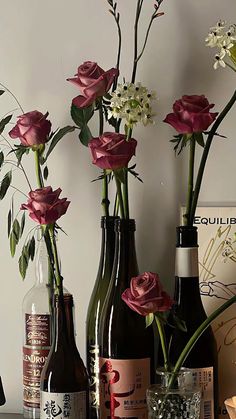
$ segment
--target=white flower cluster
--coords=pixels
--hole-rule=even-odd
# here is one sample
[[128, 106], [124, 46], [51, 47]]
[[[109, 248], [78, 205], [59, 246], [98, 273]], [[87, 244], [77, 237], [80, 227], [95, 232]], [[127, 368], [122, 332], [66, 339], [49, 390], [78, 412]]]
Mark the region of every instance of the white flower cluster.
[[113, 118], [119, 119], [117, 118], [125, 119], [128, 126], [132, 127], [140, 122], [145, 126], [149, 124], [154, 122], [153, 119], [154, 113], [153, 115], [151, 103], [156, 97], [155, 92], [149, 92], [146, 87], [143, 87], [140, 82], [135, 84], [131, 83], [125, 83], [123, 84], [119, 84], [116, 90], [111, 94], [110, 107], [108, 114], [108, 118], [115, 117]]
[[236, 43], [236, 24], [231, 24], [230, 26], [226, 26], [228, 22], [220, 20], [214, 27], [210, 28], [210, 32], [205, 40], [206, 41], [206, 45], [212, 48], [216, 47], [220, 50], [215, 56], [214, 70], [220, 66], [222, 67], [226, 67], [225, 58], [231, 56], [231, 49]]

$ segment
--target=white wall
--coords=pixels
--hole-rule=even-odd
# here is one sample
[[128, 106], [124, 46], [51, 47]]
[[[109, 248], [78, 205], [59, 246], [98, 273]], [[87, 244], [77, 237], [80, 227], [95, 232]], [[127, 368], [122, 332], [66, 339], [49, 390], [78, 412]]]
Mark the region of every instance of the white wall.
[[[220, 18], [233, 19], [236, 14], [235, 0], [164, 0], [162, 9], [166, 15], [156, 21], [152, 30], [149, 44], [139, 68], [137, 80], [158, 92], [156, 125], [146, 128], [137, 128], [134, 136], [139, 140], [136, 162], [144, 184], [131, 180], [130, 192], [131, 214], [137, 221], [137, 251], [141, 271], [148, 270], [157, 271], [170, 288], [173, 281], [173, 262], [175, 238], [175, 226], [178, 221], [178, 209], [185, 196], [186, 164], [186, 154], [176, 158], [169, 141], [174, 133], [172, 128], [161, 122], [171, 108], [173, 102], [183, 94], [205, 94], [216, 106], [216, 110], [221, 110], [235, 88], [235, 75], [229, 70], [212, 70], [213, 51], [205, 47], [204, 40], [209, 28]], [[54, 128], [71, 123], [69, 111], [71, 99], [78, 94], [76, 87], [66, 82], [66, 78], [74, 74], [78, 65], [87, 60], [97, 61], [105, 70], [115, 65], [116, 57], [116, 30], [105, 0], [0, 0], [1, 11], [0, 18], [1, 37], [0, 48], [0, 81], [9, 87], [19, 99], [25, 111], [38, 110], [44, 112], [48, 110]], [[76, 303], [76, 318], [78, 337], [78, 345], [83, 356], [85, 343], [85, 319], [87, 306], [97, 271], [100, 242], [100, 188], [97, 182], [91, 183], [99, 171], [90, 162], [89, 151], [80, 145], [75, 134], [71, 134], [60, 143], [51, 159], [51, 172], [49, 180], [53, 187], [61, 186], [63, 192], [72, 202], [67, 214], [60, 223], [69, 235], [60, 237], [60, 249], [66, 286], [74, 295]], [[22, 374], [21, 347], [22, 336], [21, 309], [22, 298], [34, 282], [34, 271], [30, 270], [26, 280], [22, 283], [18, 271], [17, 258], [11, 259], [6, 231], [6, 218], [10, 201], [6, 199], [0, 206], [1, 219], [0, 226], [1, 271], [0, 329], [1, 333], [0, 358], [0, 370], [6, 391], [7, 403], [0, 411], [20, 412], [22, 408], [22, 395], [21, 378]], [[220, 132], [227, 136], [226, 140], [215, 138], [206, 172], [200, 199], [202, 203], [232, 203], [236, 201], [235, 169], [236, 144], [235, 139], [235, 108], [221, 126]], [[132, 28], [136, 0], [119, 0], [124, 43], [121, 71], [128, 81], [131, 71], [132, 45]], [[141, 27], [142, 35], [154, 2], [145, 0], [143, 21]], [[12, 100], [5, 98], [0, 101], [1, 115], [16, 107]], [[34, 172], [33, 165], [27, 164], [33, 180]], [[23, 179], [19, 178], [19, 186], [26, 191]]]

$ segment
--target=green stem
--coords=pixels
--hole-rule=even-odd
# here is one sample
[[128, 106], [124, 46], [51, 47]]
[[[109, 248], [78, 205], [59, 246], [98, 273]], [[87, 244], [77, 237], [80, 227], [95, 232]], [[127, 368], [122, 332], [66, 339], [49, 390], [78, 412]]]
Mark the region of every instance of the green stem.
[[155, 318], [157, 326], [160, 339], [162, 349], [164, 360], [164, 367], [165, 371], [168, 371], [169, 367], [169, 363], [167, 347], [166, 341], [165, 334], [162, 323], [158, 317], [159, 316], [155, 316]]
[[58, 254], [57, 249], [54, 232], [54, 224], [50, 224], [48, 229], [51, 245], [53, 255], [55, 271], [55, 275], [57, 292], [59, 291], [59, 294], [62, 290], [62, 277], [60, 273], [60, 268]]
[[149, 35], [154, 19], [155, 19], [154, 14], [153, 14], [150, 21], [146, 34], [144, 42], [143, 47], [139, 55], [137, 56], [136, 60], [137, 64], [138, 62], [141, 58], [143, 54], [146, 47], [146, 46], [148, 39]]
[[104, 177], [103, 178], [102, 198], [102, 203], [104, 214], [105, 216], [109, 216], [109, 206], [110, 202], [108, 196], [108, 181], [106, 171], [105, 169], [103, 172]]
[[120, 211], [121, 215], [121, 218], [124, 219], [125, 217], [124, 205], [123, 200], [121, 185], [121, 183], [115, 172], [114, 173], [115, 181], [116, 183], [117, 193], [119, 204]]
[[218, 116], [209, 133], [207, 139], [203, 152], [201, 160], [198, 171], [197, 179], [196, 180], [192, 203], [191, 209], [188, 222], [189, 225], [193, 225], [195, 213], [197, 205], [200, 190], [203, 176], [206, 163], [210, 148], [213, 139], [219, 126], [227, 114], [233, 106], [236, 100], [236, 90], [230, 100], [222, 111]]
[[134, 28], [134, 55], [133, 68], [131, 82], [133, 83], [135, 82], [137, 67], [138, 46], [138, 27], [140, 15], [143, 3], [143, 0], [137, 0], [136, 14]]
[[44, 187], [44, 184], [41, 170], [40, 161], [40, 154], [39, 150], [35, 150], [34, 155], [35, 153], [35, 162], [36, 176], [39, 189]]
[[194, 134], [190, 140], [189, 162], [189, 166], [188, 185], [188, 190], [187, 199], [186, 212], [184, 216], [184, 225], [188, 225], [189, 219], [189, 215], [192, 203], [193, 194], [194, 174], [195, 151], [195, 147], [196, 143], [195, 139]]
[[99, 135], [100, 137], [103, 133], [104, 127], [104, 118], [102, 104], [102, 98], [100, 103], [99, 110]]
[[123, 192], [124, 204], [125, 218], [128, 219], [129, 219], [129, 204], [128, 187], [128, 168], [124, 168], [124, 177]]
[[236, 72], [236, 68], [234, 68], [231, 64], [227, 63], [225, 63], [226, 65], [227, 66], [235, 72]]
[[1, 83], [0, 82], [0, 86], [4, 88], [14, 99], [18, 105], [22, 113], [23, 115], [24, 113], [24, 111], [20, 103], [16, 97], [6, 86]]
[[[201, 324], [192, 336], [183, 350], [176, 363], [173, 370], [174, 373], [177, 374], [184, 363], [189, 354], [197, 341], [205, 331], [216, 318], [228, 308], [233, 304], [236, 303], [236, 296], [233, 297], [227, 301], [217, 309]], [[172, 383], [171, 381], [170, 385], [170, 387]]]

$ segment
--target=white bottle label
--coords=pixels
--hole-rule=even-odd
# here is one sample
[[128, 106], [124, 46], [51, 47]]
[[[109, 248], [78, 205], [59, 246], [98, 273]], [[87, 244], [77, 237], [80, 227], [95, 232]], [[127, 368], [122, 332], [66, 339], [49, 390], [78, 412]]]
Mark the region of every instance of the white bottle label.
[[175, 270], [175, 276], [186, 278], [189, 277], [198, 277], [199, 275], [198, 260], [198, 249], [197, 247], [193, 248], [183, 248], [179, 247], [181, 248], [176, 248]]
[[201, 409], [200, 418], [203, 419], [214, 419], [214, 384], [213, 367], [208, 367], [210, 368], [192, 369], [196, 383], [200, 388], [202, 393], [201, 396]]
[[86, 392], [60, 393], [52, 393], [41, 391], [40, 394], [41, 398], [40, 403], [40, 419], [54, 419], [52, 418], [61, 419], [87, 419], [86, 408]]

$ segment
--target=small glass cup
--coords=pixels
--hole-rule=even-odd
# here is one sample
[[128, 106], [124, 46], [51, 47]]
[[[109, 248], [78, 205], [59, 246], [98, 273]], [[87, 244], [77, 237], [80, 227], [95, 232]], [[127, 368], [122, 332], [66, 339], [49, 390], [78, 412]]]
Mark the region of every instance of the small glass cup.
[[167, 372], [163, 370], [157, 370], [157, 384], [151, 385], [147, 390], [148, 419], [181, 419], [185, 418], [192, 419], [200, 419], [201, 389], [197, 387], [193, 372], [189, 369], [182, 368], [179, 373]]

